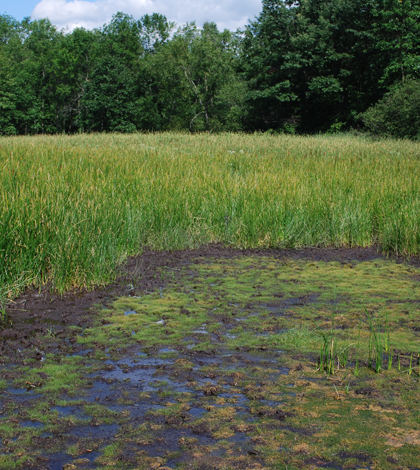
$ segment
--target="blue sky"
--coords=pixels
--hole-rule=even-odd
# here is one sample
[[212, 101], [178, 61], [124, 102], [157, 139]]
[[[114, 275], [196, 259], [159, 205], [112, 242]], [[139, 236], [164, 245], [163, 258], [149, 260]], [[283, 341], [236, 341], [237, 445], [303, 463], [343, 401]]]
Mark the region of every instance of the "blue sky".
[[[40, 0], [6, 0], [0, 0], [0, 14], [6, 13], [10, 15], [19, 20], [22, 20], [24, 17], [31, 16], [32, 13], [37, 4], [40, 3]], [[85, 0], [91, 2], [96, 0]]]
[[12, 1], [0, 0], [0, 13], [2, 14], [6, 13], [10, 15], [19, 20], [21, 20], [26, 16], [30, 16], [33, 10], [39, 1], [40, 0], [24, 0]]
[[47, 17], [58, 27], [71, 30], [78, 26], [82, 26], [89, 29], [100, 26], [109, 21], [114, 13], [121, 11], [132, 15], [136, 18], [140, 18], [143, 14], [157, 12], [166, 15], [169, 20], [174, 21], [179, 25], [194, 21], [200, 26], [206, 21], [213, 21], [217, 23], [220, 29], [226, 28], [234, 30], [247, 24], [249, 19], [253, 19], [261, 10], [261, 0], [133, 0], [0, 0], [0, 13], [6, 13], [20, 20], [30, 15], [33, 19]]

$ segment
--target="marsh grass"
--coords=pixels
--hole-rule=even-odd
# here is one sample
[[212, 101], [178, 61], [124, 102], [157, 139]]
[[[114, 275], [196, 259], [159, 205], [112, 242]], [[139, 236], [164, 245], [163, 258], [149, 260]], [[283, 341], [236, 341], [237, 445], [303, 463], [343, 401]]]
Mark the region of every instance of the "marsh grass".
[[[348, 363], [353, 359], [355, 367], [351, 370], [356, 377], [360, 375], [360, 369], [361, 353], [365, 352], [367, 356], [367, 367], [378, 374], [386, 370], [391, 371], [393, 367], [393, 352], [391, 346], [391, 339], [390, 328], [388, 320], [388, 312], [385, 313], [385, 323], [383, 324], [379, 315], [375, 319], [364, 307], [369, 336], [365, 337], [366, 345], [361, 344], [362, 319], [360, 319], [355, 353], [355, 357], [350, 357], [350, 349], [353, 344], [349, 342], [349, 336], [347, 336], [344, 345], [340, 343], [334, 330], [334, 324], [335, 312], [333, 313], [330, 329], [325, 331], [318, 326], [317, 330], [321, 340], [320, 352], [317, 364], [317, 371], [324, 371], [328, 374], [333, 375], [341, 369], [346, 369]], [[413, 352], [409, 356], [397, 355], [397, 370], [409, 375], [416, 374], [416, 368], [418, 371], [417, 373], [420, 377], [420, 367], [413, 367]], [[401, 365], [401, 358], [403, 357], [409, 361], [408, 369], [402, 370]]]
[[[349, 358], [349, 350], [351, 345], [349, 341], [349, 337], [347, 334], [344, 344], [340, 344], [334, 332], [337, 300], [337, 286], [334, 287], [334, 299], [333, 304], [334, 306], [332, 315], [331, 326], [329, 330], [325, 331], [317, 325], [318, 333], [322, 340], [318, 365], [318, 370], [326, 371], [329, 374], [333, 374], [341, 368], [346, 368]], [[356, 359], [356, 367], [358, 367], [358, 359]]]
[[368, 367], [374, 369], [378, 373], [383, 370], [383, 351], [384, 349], [381, 338], [380, 324], [378, 319], [375, 325], [372, 319], [367, 310], [366, 309], [366, 314], [370, 329], [369, 346], [369, 352]]
[[401, 141], [371, 141], [345, 136], [309, 137], [229, 134], [215, 135], [165, 134], [51, 136], [0, 138], [0, 298], [12, 298], [27, 285], [39, 286], [48, 283], [59, 292], [72, 287], [87, 287], [112, 281], [116, 274], [115, 268], [128, 256], [138, 254], [147, 246], [156, 250], [190, 248], [214, 241], [238, 247], [367, 246], [378, 243], [384, 251], [410, 255], [420, 253], [420, 144]]
[[[349, 361], [350, 356], [349, 348], [350, 350], [350, 345], [348, 335], [345, 342], [340, 344], [339, 340], [335, 337], [333, 329], [333, 328], [326, 332], [320, 330], [319, 333], [322, 339], [317, 370], [327, 371], [326, 372], [332, 375], [340, 369], [340, 368], [345, 369]], [[356, 370], [358, 370], [358, 356], [356, 359]]]

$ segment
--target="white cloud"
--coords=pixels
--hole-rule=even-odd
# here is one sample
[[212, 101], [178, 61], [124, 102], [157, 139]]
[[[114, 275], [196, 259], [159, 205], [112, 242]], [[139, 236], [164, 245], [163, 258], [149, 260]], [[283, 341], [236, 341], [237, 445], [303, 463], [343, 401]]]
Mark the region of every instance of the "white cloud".
[[51, 22], [60, 28], [68, 27], [70, 30], [82, 26], [88, 29], [99, 27], [108, 22], [116, 12], [120, 11], [129, 14], [138, 19], [145, 14], [155, 12], [163, 14], [171, 21], [175, 21], [179, 26], [195, 20], [200, 27], [206, 21], [215, 21], [221, 30], [225, 28], [234, 30], [247, 24], [249, 19], [253, 19], [262, 9], [260, 0], [185, 0], [181, 2], [176, 2], [169, 0], [96, 0], [92, 1], [80, 0], [41, 0], [36, 6], [32, 14], [32, 19], [49, 18]]

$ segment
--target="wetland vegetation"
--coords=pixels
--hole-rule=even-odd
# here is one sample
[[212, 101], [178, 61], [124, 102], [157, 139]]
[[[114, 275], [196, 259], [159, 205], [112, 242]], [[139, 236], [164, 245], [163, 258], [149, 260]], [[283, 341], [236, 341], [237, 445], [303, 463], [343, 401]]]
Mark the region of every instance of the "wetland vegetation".
[[410, 256], [420, 254], [419, 222], [420, 202], [420, 144], [407, 141], [385, 140], [374, 142], [366, 139], [347, 136], [319, 136], [315, 137], [230, 134], [217, 135], [166, 133], [156, 134], [11, 137], [0, 139], [0, 287], [3, 298], [13, 298], [24, 286], [48, 284], [62, 292], [66, 289], [105, 284], [115, 278], [117, 266], [128, 256], [136, 255], [144, 247], [160, 250], [192, 248], [208, 243], [223, 243], [240, 248], [326, 246], [377, 246], [384, 252]]
[[418, 410], [419, 374], [419, 241], [418, 234], [420, 145], [409, 141], [374, 141], [346, 136], [198, 135], [169, 133], [163, 134], [10, 137], [0, 140], [1, 181], [0, 248], [2, 307], [0, 402], [0, 467], [6, 469], [158, 468], [203, 469], [392, 468], [419, 469], [420, 420]]
[[[396, 469], [417, 469], [420, 464], [418, 449], [420, 442], [418, 338], [419, 266], [384, 258], [373, 249], [235, 250], [215, 246], [202, 250], [167, 253], [150, 252], [127, 263], [125, 278], [112, 289], [78, 296], [25, 295], [10, 310], [18, 328], [3, 331], [3, 352], [0, 432], [1, 438], [0, 468], [80, 469], [84, 468], [123, 469], [177, 468], [184, 469]], [[384, 348], [387, 343], [391, 361], [379, 374], [369, 358], [371, 330], [369, 318], [382, 326]], [[347, 359], [330, 374], [318, 366], [323, 335], [332, 333], [338, 353], [347, 350]], [[35, 326], [47, 326], [45, 332]]]
[[101, 29], [58, 31], [48, 19], [18, 21], [4, 13], [0, 17], [0, 469], [11, 470], [156, 470], [295, 470], [299, 469], [420, 470], [419, 358], [420, 229], [420, 66], [420, 0], [300, 0], [263, 0], [261, 14], [239, 31], [219, 31], [215, 23], [175, 25], [158, 12], [138, 19], [118, 11]]

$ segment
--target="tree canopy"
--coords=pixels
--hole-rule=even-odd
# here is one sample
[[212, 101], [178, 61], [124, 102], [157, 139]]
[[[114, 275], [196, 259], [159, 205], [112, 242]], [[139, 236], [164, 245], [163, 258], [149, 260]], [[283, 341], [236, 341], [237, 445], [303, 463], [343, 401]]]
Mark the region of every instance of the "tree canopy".
[[159, 14], [146, 15], [138, 20], [119, 11], [104, 27], [94, 30], [76, 29], [71, 32], [60, 31], [47, 19], [31, 21], [29, 17], [20, 22], [7, 15], [0, 15], [0, 135], [21, 134], [151, 130], [236, 131], [332, 132], [366, 124], [369, 118], [361, 119], [361, 115], [377, 103], [390, 103], [389, 93], [404, 88], [405, 99], [410, 99], [409, 92], [420, 79], [420, 0], [263, 0], [261, 14], [238, 32], [220, 31], [214, 23], [205, 23], [201, 29], [193, 23], [178, 27]]

